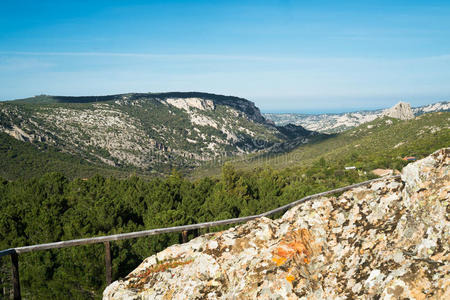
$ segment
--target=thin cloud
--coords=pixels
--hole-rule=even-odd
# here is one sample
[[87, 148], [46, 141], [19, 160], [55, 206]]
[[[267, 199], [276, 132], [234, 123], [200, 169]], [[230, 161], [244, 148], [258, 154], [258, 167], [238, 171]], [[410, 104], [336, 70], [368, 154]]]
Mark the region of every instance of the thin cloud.
[[158, 59], [185, 59], [208, 60], [231, 60], [271, 62], [313, 63], [316, 62], [344, 62], [349, 61], [358, 62], [401, 61], [435, 60], [450, 60], [450, 54], [446, 54], [434, 56], [415, 57], [405, 58], [391, 58], [349, 57], [311, 57], [303, 58], [288, 56], [261, 56], [214, 54], [164, 54], [144, 53], [122, 52], [38, 52], [16, 51], [0, 51], [0, 55], [29, 56], [62, 56], [85, 57], [124, 57], [135, 58]]
[[85, 57], [125, 57], [136, 58], [159, 59], [185, 59], [208, 60], [224, 60], [237, 61], [235, 60], [248, 61], [275, 62], [309, 63], [328, 61], [329, 62], [333, 61], [335, 62], [358, 61], [369, 61], [374, 60], [369, 58], [347, 57], [311, 57], [303, 58], [288, 56], [261, 56], [237, 55], [215, 54], [165, 54], [143, 53], [117, 52], [42, 52], [6, 51], [0, 51], [0, 55], [31, 56], [62, 56]]
[[112, 57], [132, 57], [139, 58], [162, 59], [201, 59], [224, 60], [271, 60], [275, 59], [271, 57], [257, 56], [226, 55], [216, 54], [164, 54], [142, 53], [114, 52], [41, 52], [5, 51], [1, 51], [0, 55], [7, 55], [30, 56], [77, 56], [81, 57], [84, 56], [89, 57], [89, 56]]
[[431, 60], [450, 60], [450, 54], [446, 54], [442, 55], [432, 56], [424, 57], [424, 59]]

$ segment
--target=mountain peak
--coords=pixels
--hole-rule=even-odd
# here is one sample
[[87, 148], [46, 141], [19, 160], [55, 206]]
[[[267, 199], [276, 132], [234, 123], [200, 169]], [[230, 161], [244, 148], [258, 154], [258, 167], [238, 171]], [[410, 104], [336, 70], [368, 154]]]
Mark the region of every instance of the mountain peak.
[[413, 119], [414, 118], [414, 114], [412, 109], [409, 103], [403, 102], [399, 102], [394, 106], [388, 109], [386, 109], [383, 113], [384, 116], [386, 116], [403, 120]]

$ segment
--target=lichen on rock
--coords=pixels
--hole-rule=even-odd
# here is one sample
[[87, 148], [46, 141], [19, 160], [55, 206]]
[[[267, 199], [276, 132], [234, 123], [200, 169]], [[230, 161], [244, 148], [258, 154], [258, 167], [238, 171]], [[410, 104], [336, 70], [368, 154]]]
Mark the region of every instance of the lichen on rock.
[[[115, 282], [106, 288], [103, 295], [104, 299], [351, 299], [450, 299], [450, 224], [449, 220], [450, 176], [449, 172], [450, 148], [437, 151], [424, 159], [408, 165], [403, 169], [401, 179], [389, 177], [363, 187], [354, 188], [337, 197], [321, 197], [301, 204], [289, 210], [279, 219], [260, 218], [228, 230], [198, 237], [185, 244], [172, 246], [161, 252], [148, 258], [126, 278]], [[136, 287], [136, 278], [143, 281]]]

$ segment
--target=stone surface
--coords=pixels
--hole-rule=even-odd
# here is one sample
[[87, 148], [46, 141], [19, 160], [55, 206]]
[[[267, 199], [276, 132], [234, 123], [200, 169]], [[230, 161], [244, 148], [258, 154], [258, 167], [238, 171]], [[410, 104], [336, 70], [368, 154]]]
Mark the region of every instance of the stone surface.
[[386, 116], [403, 120], [413, 119], [414, 117], [414, 113], [409, 103], [402, 102], [398, 102], [395, 106], [388, 109], [383, 112], [383, 115]]
[[371, 171], [374, 175], [376, 175], [380, 177], [386, 176], [393, 175], [394, 171], [395, 170], [389, 169], [375, 169]]
[[172, 246], [161, 252], [148, 258], [123, 280], [116, 281], [104, 290], [104, 299], [351, 299], [450, 299], [450, 248], [449, 244], [450, 226], [449, 217], [450, 181], [449, 167], [450, 159], [450, 147], [436, 152], [427, 158], [408, 165], [403, 169], [401, 179], [386, 178], [367, 186], [353, 189], [337, 197], [322, 197], [299, 205], [289, 210], [279, 219], [260, 218], [222, 232], [201, 236], [185, 244]]

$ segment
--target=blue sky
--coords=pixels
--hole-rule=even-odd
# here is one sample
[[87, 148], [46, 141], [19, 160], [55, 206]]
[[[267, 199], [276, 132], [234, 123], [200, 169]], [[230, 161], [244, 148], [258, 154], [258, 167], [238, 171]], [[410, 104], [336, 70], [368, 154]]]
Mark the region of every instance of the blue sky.
[[331, 112], [390, 106], [401, 100], [416, 105], [450, 100], [450, 1], [180, 1], [81, 1], [20, 1], [0, 0], [0, 100], [32, 96], [40, 93], [62, 95], [95, 95], [131, 92], [198, 91], [240, 96], [252, 100], [264, 111]]

